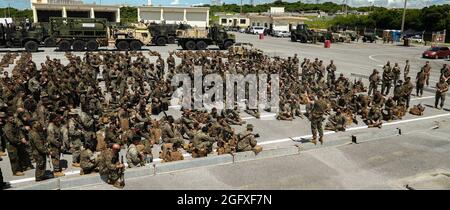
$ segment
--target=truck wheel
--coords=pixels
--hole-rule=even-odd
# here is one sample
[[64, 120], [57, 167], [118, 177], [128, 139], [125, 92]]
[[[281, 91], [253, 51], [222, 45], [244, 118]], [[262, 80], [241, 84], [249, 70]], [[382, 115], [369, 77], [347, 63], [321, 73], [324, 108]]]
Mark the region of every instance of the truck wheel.
[[174, 36], [169, 36], [168, 39], [168, 43], [171, 44], [175, 44], [176, 39], [175, 38]]
[[207, 48], [208, 44], [204, 41], [199, 41], [196, 43], [197, 49], [198, 50], [203, 50]]
[[297, 39], [296, 35], [292, 34], [291, 37], [291, 41], [293, 42], [297, 42]]
[[58, 49], [61, 51], [66, 51], [70, 50], [71, 44], [69, 41], [64, 40], [60, 42], [58, 46]]
[[190, 40], [185, 43], [185, 48], [188, 50], [194, 50], [196, 49], [196, 45], [194, 41]]
[[233, 45], [233, 42], [231, 41], [226, 41], [223, 46], [224, 49], [226, 50]]
[[88, 51], [94, 51], [98, 50], [98, 45], [96, 41], [95, 40], [91, 40], [86, 43], [86, 47]]
[[81, 40], [75, 40], [73, 43], [73, 50], [76, 51], [83, 51], [85, 48], [85, 42]]
[[34, 41], [27, 41], [24, 46], [26, 51], [29, 52], [36, 52], [38, 49], [38, 43], [37, 43]]
[[166, 45], [166, 39], [163, 37], [158, 37], [156, 41], [156, 45], [158, 46], [162, 46]]
[[307, 41], [306, 37], [301, 37], [300, 40], [301, 38], [301, 43], [307, 43]]
[[135, 40], [131, 42], [130, 45], [130, 49], [133, 51], [141, 50], [142, 46], [142, 44], [138, 41]]
[[128, 42], [124, 41], [120, 41], [116, 44], [116, 48], [121, 51], [127, 51], [129, 47], [129, 46]]
[[55, 47], [56, 45], [56, 41], [55, 39], [51, 37], [47, 37], [44, 41], [44, 46], [47, 47]]

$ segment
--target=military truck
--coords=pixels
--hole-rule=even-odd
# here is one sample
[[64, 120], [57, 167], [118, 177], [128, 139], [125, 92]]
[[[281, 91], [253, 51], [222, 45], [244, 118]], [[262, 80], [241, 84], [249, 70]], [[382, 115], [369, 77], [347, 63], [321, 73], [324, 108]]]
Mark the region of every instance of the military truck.
[[178, 44], [181, 47], [186, 50], [202, 50], [206, 49], [210, 45], [216, 45], [222, 50], [226, 50], [235, 43], [235, 38], [234, 34], [228, 33], [223, 29], [217, 26], [213, 26], [208, 29], [203, 29], [193, 28], [182, 30], [177, 30]]
[[377, 38], [375, 33], [365, 32], [362, 39], [363, 42], [370, 42], [372, 43], [376, 41], [377, 39]]
[[139, 50], [143, 46], [149, 44], [151, 41], [151, 35], [146, 27], [137, 25], [131, 26], [123, 26], [117, 27], [108, 25], [108, 21], [106, 19], [98, 18], [72, 18], [52, 17], [50, 20], [50, 31], [51, 35], [55, 40], [60, 51], [69, 51], [67, 50], [81, 51], [85, 50], [92, 51], [96, 50], [102, 46], [107, 46], [112, 42], [116, 47], [118, 49], [123, 51], [128, 50]]
[[291, 30], [291, 41], [293, 42], [297, 42], [298, 40], [303, 43], [307, 43], [309, 41], [313, 43], [315, 43], [316, 42], [318, 37], [316, 32], [315, 32], [312, 30], [310, 30], [307, 24], [298, 24], [295, 30]]
[[28, 23], [17, 24], [12, 23], [7, 25], [0, 24], [0, 47], [20, 48], [24, 47], [26, 51], [31, 52], [36, 52], [41, 44], [43, 44], [46, 46], [51, 44], [49, 41], [49, 35], [46, 29], [40, 25], [32, 25]]
[[184, 30], [192, 27], [188, 26], [190, 25], [182, 24], [170, 24], [162, 23], [158, 24], [154, 23], [152, 23], [147, 26], [149, 30], [152, 35], [152, 43], [159, 46], [163, 46], [167, 44], [175, 44], [177, 37], [177, 33], [176, 35], [177, 30]]

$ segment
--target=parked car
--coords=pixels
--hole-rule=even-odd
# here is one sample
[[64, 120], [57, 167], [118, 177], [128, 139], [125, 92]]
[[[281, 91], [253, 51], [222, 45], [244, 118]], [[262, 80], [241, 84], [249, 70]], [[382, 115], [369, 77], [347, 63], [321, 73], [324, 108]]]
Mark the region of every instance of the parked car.
[[450, 58], [450, 51], [449, 47], [444, 46], [442, 47], [432, 47], [424, 52], [423, 54], [423, 58], [433, 58], [437, 59], [442, 58]]
[[290, 37], [290, 35], [291, 35], [289, 31], [274, 31], [274, 34], [272, 34], [276, 37], [284, 37], [282, 38], [286, 37]]
[[242, 28], [240, 29], [239, 30], [240, 33], [245, 33], [247, 29], [246, 28]]
[[421, 36], [412, 36], [411, 38], [410, 36], [410, 41], [413, 42], [421, 44], [423, 43], [423, 40]]
[[259, 26], [253, 26], [251, 27], [249, 32], [252, 34], [263, 34], [265, 30], [265, 27]]

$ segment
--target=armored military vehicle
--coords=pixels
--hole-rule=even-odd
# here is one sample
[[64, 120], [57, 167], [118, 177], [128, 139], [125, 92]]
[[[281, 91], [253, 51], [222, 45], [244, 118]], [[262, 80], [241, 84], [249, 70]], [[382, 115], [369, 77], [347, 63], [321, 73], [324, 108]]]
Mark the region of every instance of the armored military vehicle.
[[182, 47], [183, 49], [188, 50], [202, 50], [206, 49], [210, 45], [217, 45], [222, 50], [227, 49], [235, 43], [235, 38], [234, 34], [228, 33], [223, 29], [216, 26], [207, 29], [189, 28], [191, 29], [179, 30], [177, 31], [178, 41], [178, 45]]
[[298, 24], [295, 30], [291, 30], [291, 41], [293, 42], [297, 42], [298, 40], [303, 43], [307, 43], [309, 41], [313, 43], [315, 43], [316, 42], [318, 37], [316, 32], [313, 32], [315, 31], [309, 29], [308, 25], [304, 24]]
[[92, 51], [96, 50], [102, 46], [108, 46], [110, 42], [115, 45], [118, 50], [139, 50], [142, 46], [147, 45], [151, 42], [151, 35], [147, 28], [143, 25], [123, 26], [109, 26], [107, 19], [97, 18], [70, 18], [52, 17], [50, 20], [50, 31], [51, 35], [56, 41], [59, 51], [67, 51], [71, 49], [75, 51], [81, 51], [85, 50]]
[[163, 23], [157, 24], [155, 23], [151, 23], [148, 27], [149, 30], [152, 35], [152, 43], [159, 46], [163, 46], [167, 44], [175, 44], [177, 37], [177, 33], [176, 35], [177, 30], [184, 30], [192, 27], [188, 26], [190, 25], [182, 24], [169, 24]]
[[32, 25], [26, 22], [17, 25], [13, 23], [4, 25], [0, 23], [0, 47], [11, 47], [20, 48], [24, 47], [26, 51], [30, 52], [34, 52], [38, 51], [39, 46], [43, 43], [52, 44], [48, 42], [49, 35], [46, 29], [40, 25]]

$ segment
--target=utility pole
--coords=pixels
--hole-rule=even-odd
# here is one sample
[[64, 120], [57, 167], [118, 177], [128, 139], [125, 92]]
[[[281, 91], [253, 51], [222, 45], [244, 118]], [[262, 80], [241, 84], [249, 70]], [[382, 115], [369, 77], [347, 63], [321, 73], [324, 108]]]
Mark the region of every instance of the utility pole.
[[243, 4], [243, 0], [241, 0], [240, 7], [240, 12], [242, 15], [242, 9], [243, 5], [241, 4]]
[[406, 14], [407, 0], [404, 0], [404, 7], [402, 20], [401, 31], [402, 36], [404, 36], [404, 30], [405, 18]]

